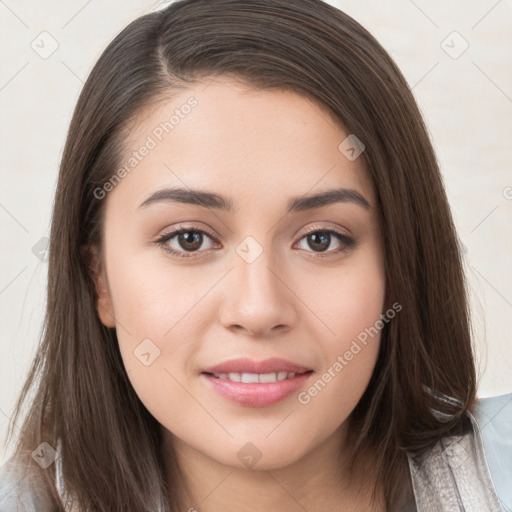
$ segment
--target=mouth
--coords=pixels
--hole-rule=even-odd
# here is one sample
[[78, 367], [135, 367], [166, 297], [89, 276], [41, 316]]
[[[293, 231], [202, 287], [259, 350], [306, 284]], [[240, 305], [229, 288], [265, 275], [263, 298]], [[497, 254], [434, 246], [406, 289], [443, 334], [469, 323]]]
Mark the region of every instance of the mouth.
[[278, 358], [273, 358], [258, 362], [248, 359], [240, 359], [228, 361], [212, 367], [204, 369], [200, 374], [202, 380], [208, 388], [224, 398], [239, 405], [251, 407], [263, 407], [277, 404], [297, 391], [307, 383], [315, 370]]
[[240, 373], [236, 372], [224, 373], [220, 373], [202, 372], [203, 374], [208, 375], [214, 378], [234, 382], [248, 384], [262, 384], [273, 383], [285, 380], [292, 379], [297, 375], [301, 375], [314, 372], [311, 370], [306, 370], [308, 371], [296, 372], [289, 372], [285, 371], [265, 373]]
[[[253, 360], [248, 358], [241, 358], [228, 360], [214, 366], [201, 369], [203, 373], [208, 373], [217, 376], [234, 376], [230, 380], [241, 382], [257, 382], [255, 375], [259, 378], [266, 379], [271, 379], [270, 381], [286, 379], [289, 374], [301, 374], [312, 370], [312, 369], [285, 359], [273, 357], [260, 361]], [[236, 380], [237, 376], [247, 379], [252, 379], [247, 381], [241, 380]]]

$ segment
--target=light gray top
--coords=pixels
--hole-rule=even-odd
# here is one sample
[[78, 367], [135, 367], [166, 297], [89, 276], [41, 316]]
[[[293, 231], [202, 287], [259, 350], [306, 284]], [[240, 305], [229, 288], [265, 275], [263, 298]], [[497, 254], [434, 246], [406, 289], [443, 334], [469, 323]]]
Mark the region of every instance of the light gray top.
[[503, 512], [512, 512], [512, 393], [499, 396], [481, 399], [477, 403], [474, 415], [468, 413], [473, 431], [463, 436], [454, 436], [446, 437], [436, 444], [422, 463], [416, 462], [412, 456], [408, 455], [410, 469], [416, 505], [410, 512], [450, 512], [454, 511]]
[[[444, 438], [436, 444], [421, 464], [408, 454], [409, 465], [415, 500], [415, 505], [409, 512], [512, 512], [512, 393], [499, 396], [480, 399], [477, 403], [474, 415], [468, 413], [473, 430], [464, 436]], [[51, 508], [45, 504], [45, 498], [32, 475], [27, 473], [26, 463], [13, 456], [0, 469], [0, 512], [51, 512]], [[58, 446], [55, 457], [57, 481], [56, 485], [67, 512], [72, 512], [77, 509], [68, 498], [62, 480]], [[52, 452], [39, 451], [39, 460], [44, 464], [52, 464]], [[37, 460], [36, 450], [31, 455]]]

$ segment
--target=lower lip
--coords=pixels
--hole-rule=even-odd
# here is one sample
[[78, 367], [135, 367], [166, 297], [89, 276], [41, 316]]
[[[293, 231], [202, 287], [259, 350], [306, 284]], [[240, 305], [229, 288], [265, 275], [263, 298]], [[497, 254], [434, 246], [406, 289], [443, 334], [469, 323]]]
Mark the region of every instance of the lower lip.
[[243, 383], [217, 378], [210, 374], [202, 373], [201, 377], [205, 379], [213, 389], [223, 396], [241, 405], [253, 407], [261, 407], [273, 405], [283, 400], [302, 387], [313, 372], [298, 374], [292, 378], [270, 383]]

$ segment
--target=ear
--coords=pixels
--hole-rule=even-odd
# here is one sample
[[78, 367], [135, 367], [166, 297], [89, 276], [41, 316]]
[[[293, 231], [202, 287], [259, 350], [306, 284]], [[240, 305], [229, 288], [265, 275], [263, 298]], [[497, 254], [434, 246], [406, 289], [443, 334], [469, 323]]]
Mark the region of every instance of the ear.
[[96, 307], [101, 323], [107, 327], [111, 328], [115, 327], [115, 318], [114, 311], [105, 271], [101, 259], [99, 250], [95, 247], [89, 247], [87, 250], [87, 255], [88, 265], [91, 271], [94, 282], [95, 291]]

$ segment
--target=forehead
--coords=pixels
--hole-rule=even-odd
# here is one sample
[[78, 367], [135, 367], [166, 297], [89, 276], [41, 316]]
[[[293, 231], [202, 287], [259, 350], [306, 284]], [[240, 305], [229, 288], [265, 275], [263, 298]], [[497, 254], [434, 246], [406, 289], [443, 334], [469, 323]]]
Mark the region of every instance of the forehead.
[[144, 157], [139, 156], [120, 188], [151, 191], [163, 184], [196, 187], [218, 191], [234, 197], [243, 189], [248, 195], [266, 190], [267, 196], [279, 195], [294, 196], [341, 186], [357, 189], [373, 204], [373, 185], [361, 156], [351, 161], [339, 147], [350, 135], [341, 124], [336, 122], [327, 108], [306, 96], [284, 89], [256, 89], [225, 77], [201, 81], [162, 97], [137, 115], [131, 124], [126, 141], [126, 150], [122, 164], [128, 163], [131, 154], [144, 152]]

